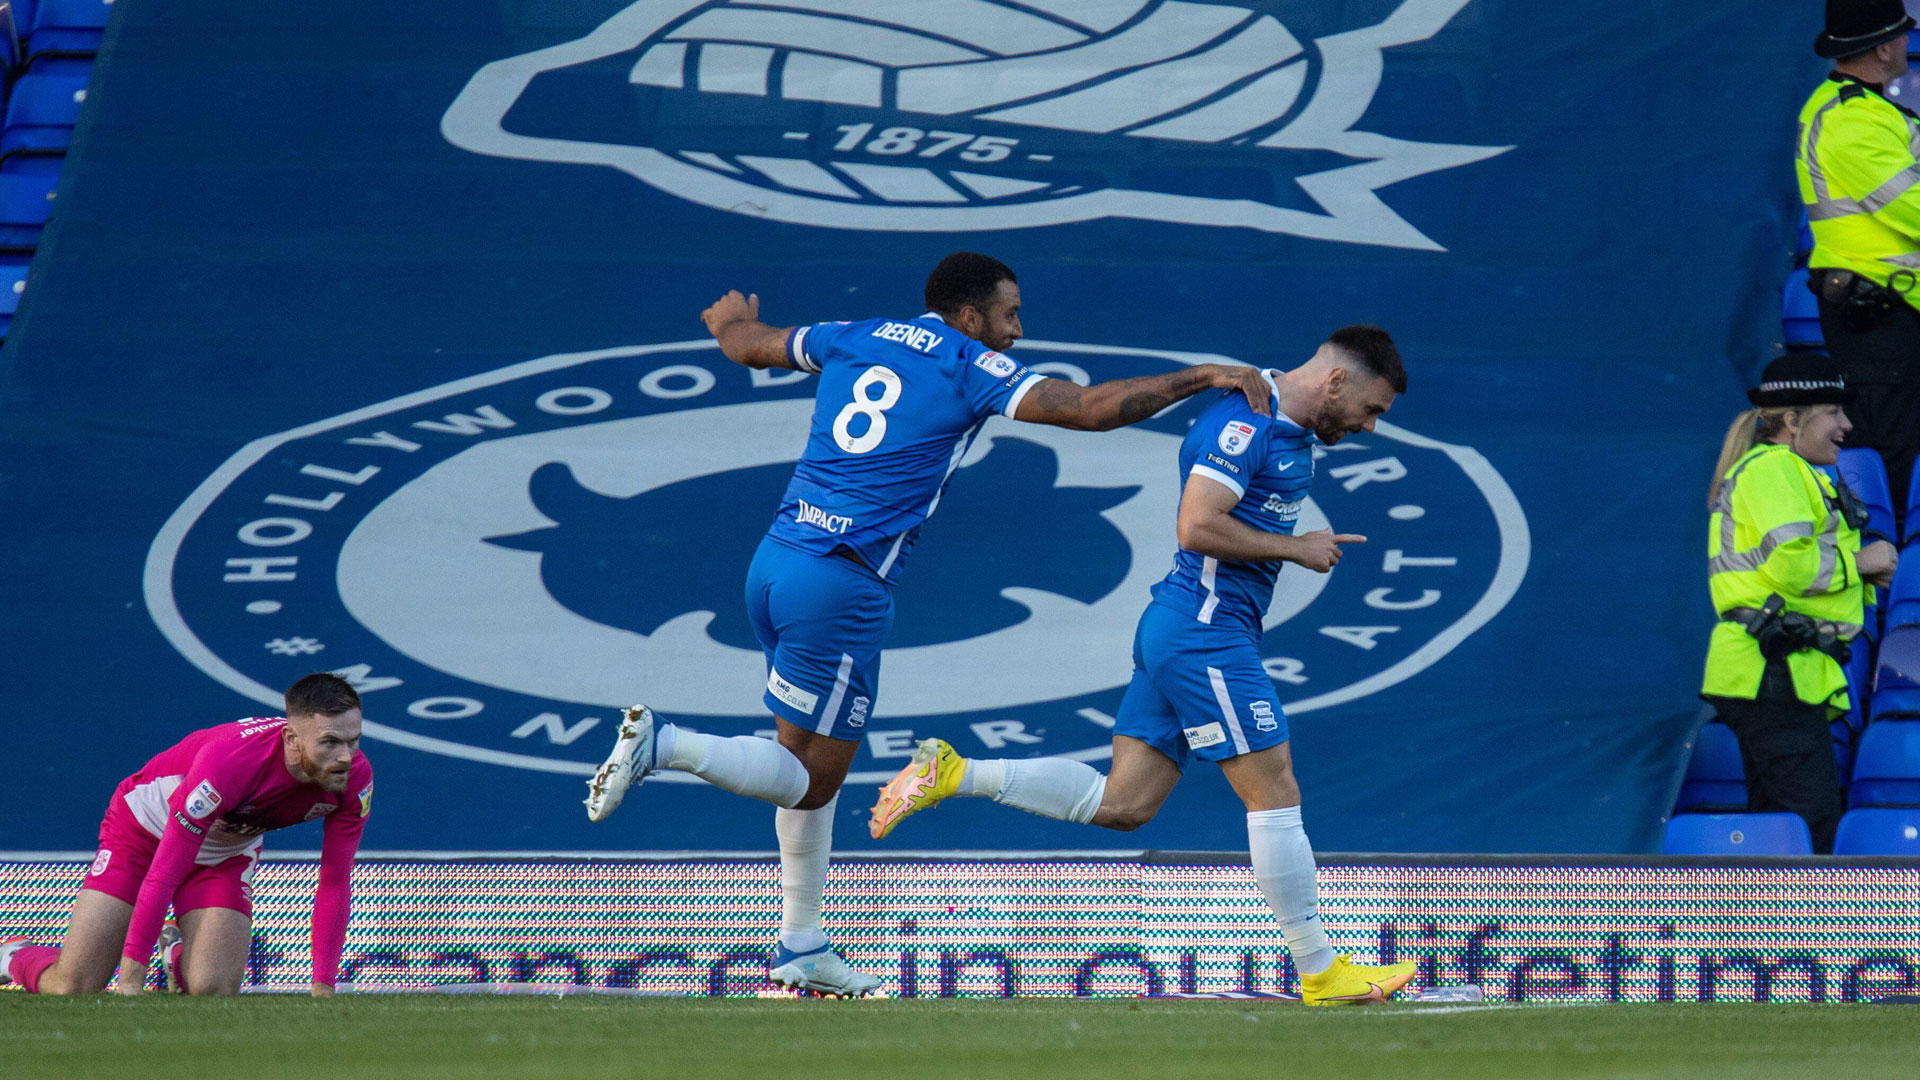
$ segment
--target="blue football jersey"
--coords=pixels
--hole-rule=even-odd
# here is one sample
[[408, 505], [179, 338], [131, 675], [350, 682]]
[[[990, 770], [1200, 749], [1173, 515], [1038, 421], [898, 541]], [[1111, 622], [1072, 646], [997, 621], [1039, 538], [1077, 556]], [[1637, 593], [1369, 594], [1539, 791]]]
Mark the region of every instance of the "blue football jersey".
[[1025, 393], [1043, 376], [947, 326], [938, 315], [929, 313], [910, 320], [879, 319], [798, 327], [788, 334], [787, 355], [796, 368], [819, 375], [810, 435], [768, 536], [817, 555], [849, 549], [884, 581], [895, 582], [923, 522], [934, 512], [945, 487], [986, 420], [996, 414], [1012, 415]]
[[[1273, 417], [1257, 416], [1239, 392], [1227, 392], [1201, 415], [1184, 439], [1179, 458], [1182, 490], [1194, 474], [1216, 481], [1240, 496], [1230, 516], [1260, 531], [1292, 534], [1314, 474], [1313, 435], [1279, 412], [1276, 399]], [[1172, 571], [1152, 589], [1154, 600], [1207, 624], [1239, 628], [1258, 635], [1283, 562], [1227, 563], [1183, 549], [1177, 553]]]

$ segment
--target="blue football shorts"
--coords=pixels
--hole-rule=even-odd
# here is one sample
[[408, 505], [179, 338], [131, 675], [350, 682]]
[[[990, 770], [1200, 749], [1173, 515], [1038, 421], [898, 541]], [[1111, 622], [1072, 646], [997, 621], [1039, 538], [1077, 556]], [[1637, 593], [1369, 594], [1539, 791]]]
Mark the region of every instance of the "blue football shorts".
[[818, 734], [849, 741], [857, 740], [876, 704], [883, 643], [894, 619], [891, 589], [865, 568], [840, 556], [809, 554], [767, 537], [760, 544], [748, 571], [745, 600], [753, 630], [767, 660], [766, 707], [777, 717]]
[[1243, 631], [1207, 625], [1159, 603], [1149, 603], [1138, 624], [1134, 644], [1134, 674], [1121, 703], [1113, 732], [1145, 742], [1185, 769], [1191, 757], [1219, 761], [1287, 743], [1289, 729], [1254, 639]]

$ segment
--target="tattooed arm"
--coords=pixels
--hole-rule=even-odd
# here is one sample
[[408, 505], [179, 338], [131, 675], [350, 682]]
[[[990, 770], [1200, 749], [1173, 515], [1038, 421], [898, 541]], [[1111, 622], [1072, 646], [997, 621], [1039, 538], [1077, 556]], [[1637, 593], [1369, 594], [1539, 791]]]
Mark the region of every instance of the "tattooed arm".
[[1137, 423], [1194, 394], [1209, 388], [1238, 390], [1245, 395], [1252, 410], [1260, 415], [1271, 415], [1270, 388], [1256, 368], [1205, 363], [1165, 374], [1109, 381], [1085, 388], [1066, 380], [1048, 378], [1034, 385], [1020, 402], [1013, 416], [1017, 420], [1079, 430], [1102, 431]]

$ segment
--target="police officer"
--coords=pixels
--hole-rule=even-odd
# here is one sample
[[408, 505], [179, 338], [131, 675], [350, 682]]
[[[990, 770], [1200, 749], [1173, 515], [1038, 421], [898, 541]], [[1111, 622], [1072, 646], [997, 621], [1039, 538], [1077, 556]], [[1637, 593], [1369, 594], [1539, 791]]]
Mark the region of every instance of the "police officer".
[[1920, 118], [1884, 96], [1887, 82], [1907, 72], [1907, 31], [1915, 25], [1899, 0], [1828, 0], [1826, 28], [1813, 45], [1818, 56], [1837, 59], [1835, 69], [1810, 97], [1800, 114], [1796, 164], [1799, 189], [1814, 237], [1809, 285], [1817, 296], [1826, 344], [1856, 396], [1846, 409], [1855, 429], [1849, 445], [1876, 448], [1887, 462], [1896, 515], [1904, 516], [1910, 475], [1920, 441], [1920, 269], [1920, 163]]
[[1850, 640], [1861, 631], [1868, 585], [1889, 586], [1898, 559], [1894, 546], [1883, 540], [1860, 547], [1864, 510], [1814, 466], [1832, 465], [1851, 426], [1841, 406], [1853, 399], [1833, 360], [1821, 353], [1799, 351], [1768, 364], [1760, 387], [1747, 395], [1755, 407], [1735, 419], [1726, 437], [1710, 493], [1709, 586], [1720, 620], [1711, 635], [1702, 694], [1737, 735], [1746, 772], [1750, 811], [1793, 811], [1807, 820], [1816, 852], [1829, 853], [1844, 806], [1828, 726], [1849, 704], [1844, 671]]

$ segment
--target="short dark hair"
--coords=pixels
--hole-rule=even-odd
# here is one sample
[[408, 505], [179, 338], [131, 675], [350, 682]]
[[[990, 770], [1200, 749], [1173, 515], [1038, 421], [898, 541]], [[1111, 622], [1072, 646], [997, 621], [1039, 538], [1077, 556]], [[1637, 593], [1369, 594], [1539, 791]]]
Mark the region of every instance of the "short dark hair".
[[952, 253], [941, 260], [931, 273], [926, 283], [924, 298], [929, 310], [944, 316], [955, 315], [963, 308], [970, 306], [982, 311], [993, 298], [1001, 280], [1018, 283], [1014, 272], [1000, 260], [978, 253], [962, 251]]
[[1358, 324], [1344, 327], [1334, 332], [1327, 340], [1345, 354], [1347, 358], [1366, 373], [1386, 380], [1397, 395], [1407, 391], [1407, 378], [1402, 359], [1392, 339], [1383, 329], [1373, 325]]
[[333, 673], [319, 672], [303, 676], [286, 691], [285, 700], [286, 716], [307, 715], [336, 716], [361, 707], [360, 697], [349, 682]]

